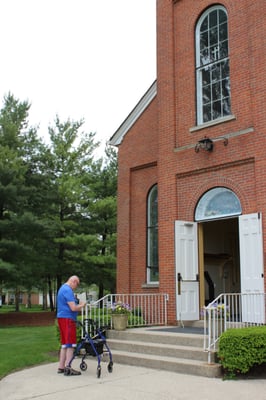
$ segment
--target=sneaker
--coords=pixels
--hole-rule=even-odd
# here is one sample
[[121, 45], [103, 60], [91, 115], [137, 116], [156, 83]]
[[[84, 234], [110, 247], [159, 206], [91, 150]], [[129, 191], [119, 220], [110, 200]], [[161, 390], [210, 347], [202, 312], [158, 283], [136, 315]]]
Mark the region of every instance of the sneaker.
[[64, 372], [64, 368], [58, 368], [57, 373], [59, 374], [63, 374]]
[[66, 367], [64, 370], [64, 375], [67, 376], [77, 375], [81, 375], [81, 372], [79, 371], [77, 371], [73, 369], [70, 367]]

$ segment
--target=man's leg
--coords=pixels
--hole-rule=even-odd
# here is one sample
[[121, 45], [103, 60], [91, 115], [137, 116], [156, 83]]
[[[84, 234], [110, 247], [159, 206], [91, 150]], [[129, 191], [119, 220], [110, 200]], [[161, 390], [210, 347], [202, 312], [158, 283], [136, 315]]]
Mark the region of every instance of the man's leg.
[[81, 372], [73, 369], [70, 364], [72, 361], [75, 347], [68, 347], [66, 351], [66, 366], [64, 371], [64, 375], [81, 375]]
[[66, 350], [65, 366], [69, 366], [71, 361], [73, 357], [74, 352], [74, 348], [72, 347], [68, 347]]
[[66, 364], [67, 349], [61, 347], [59, 359], [59, 367], [57, 367], [61, 370], [63, 370], [65, 368]]

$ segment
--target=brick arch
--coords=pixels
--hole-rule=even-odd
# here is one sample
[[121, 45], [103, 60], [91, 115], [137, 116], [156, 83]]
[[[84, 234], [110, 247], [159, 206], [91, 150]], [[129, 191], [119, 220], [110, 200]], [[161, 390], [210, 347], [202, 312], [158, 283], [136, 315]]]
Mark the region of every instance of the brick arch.
[[230, 0], [226, 0], [217, 2], [209, 1], [208, 0], [204, 2], [195, 2], [195, 4], [193, 4], [193, 8], [187, 19], [187, 24], [185, 25], [189, 27], [193, 26], [195, 30], [195, 28], [197, 23], [200, 17], [207, 9], [216, 5], [219, 5], [224, 7], [227, 11], [229, 14], [229, 10], [233, 9], [234, 7], [234, 1]]
[[249, 202], [244, 193], [239, 185], [229, 178], [220, 177], [216, 178], [218, 177], [210, 179], [206, 179], [202, 184], [195, 188], [193, 195], [191, 198], [187, 208], [187, 213], [184, 219], [190, 220], [194, 220], [195, 212], [196, 207], [199, 200], [203, 195], [203, 194], [212, 189], [216, 187], [225, 187], [231, 190], [236, 194], [239, 199], [241, 206], [243, 215], [245, 212], [243, 211], [249, 209]]

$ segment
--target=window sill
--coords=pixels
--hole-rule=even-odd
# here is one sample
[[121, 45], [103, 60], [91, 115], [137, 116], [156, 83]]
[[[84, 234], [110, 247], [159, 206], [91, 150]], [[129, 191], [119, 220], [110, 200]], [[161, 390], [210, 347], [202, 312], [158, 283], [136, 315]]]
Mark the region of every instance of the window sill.
[[221, 118], [198, 125], [191, 128], [188, 130], [192, 133], [206, 128], [213, 126], [226, 122], [233, 120], [237, 120], [236, 119], [235, 115], [231, 115], [226, 117]]
[[159, 283], [144, 283], [146, 284], [142, 284], [142, 288], [145, 289], [155, 288], [159, 288]]

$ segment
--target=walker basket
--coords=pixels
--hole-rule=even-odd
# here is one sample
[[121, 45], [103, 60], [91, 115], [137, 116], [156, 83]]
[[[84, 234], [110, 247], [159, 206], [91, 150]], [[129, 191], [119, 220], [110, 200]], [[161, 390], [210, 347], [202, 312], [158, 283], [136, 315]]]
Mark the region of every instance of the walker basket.
[[[86, 351], [86, 355], [87, 354], [91, 356], [96, 356], [98, 353], [99, 355], [103, 353], [103, 348], [104, 344], [102, 340], [103, 339], [94, 339], [93, 342], [93, 344], [95, 348], [95, 350], [94, 349], [89, 341], [84, 343], [82, 347], [84, 347]], [[96, 350], [96, 352], [94, 351]]]

